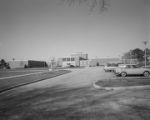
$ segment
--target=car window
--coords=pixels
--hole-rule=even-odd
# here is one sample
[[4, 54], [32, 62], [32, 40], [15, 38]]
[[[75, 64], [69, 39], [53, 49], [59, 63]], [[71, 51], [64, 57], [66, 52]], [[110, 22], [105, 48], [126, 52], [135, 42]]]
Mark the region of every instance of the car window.
[[131, 66], [134, 68], [138, 68], [139, 67], [135, 65]]
[[131, 68], [135, 68], [135, 66], [133, 65], [131, 65]]
[[126, 68], [131, 68], [131, 66], [129, 65], [127, 65]]
[[127, 68], [139, 68], [135, 65], [127, 65]]

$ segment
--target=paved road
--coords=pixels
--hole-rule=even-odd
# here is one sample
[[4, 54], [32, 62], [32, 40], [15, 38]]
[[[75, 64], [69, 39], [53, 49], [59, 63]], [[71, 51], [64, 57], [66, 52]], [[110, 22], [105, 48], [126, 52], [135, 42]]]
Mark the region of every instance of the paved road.
[[116, 77], [112, 74], [114, 73], [108, 73], [104, 72], [102, 67], [89, 67], [91, 68], [79, 69], [72, 69], [71, 68], [72, 72], [64, 75], [49, 79], [45, 80], [47, 81], [42, 81], [37, 83], [31, 84], [23, 87], [23, 90], [30, 90], [36, 88], [51, 87], [57, 85], [62, 85], [69, 88], [79, 87], [92, 86], [93, 82], [97, 80], [106, 79], [111, 79], [112, 77]]
[[[113, 74], [107, 73], [104, 72], [102, 67], [87, 67], [89, 68], [73, 69], [69, 69], [73, 72], [66, 74], [56, 77], [52, 78], [42, 81], [35, 83], [34, 83], [20, 87], [16, 88], [12, 90], [10, 90], [13, 95], [13, 91], [14, 91], [16, 95], [16, 93], [25, 92], [32, 90], [37, 89], [48, 87], [50, 87], [58, 85], [62, 85], [68, 88], [80, 87], [83, 86], [81, 87], [88, 86], [92, 86], [92, 83], [97, 80], [102, 79], [111, 78]], [[8, 91], [7, 93], [9, 93]]]

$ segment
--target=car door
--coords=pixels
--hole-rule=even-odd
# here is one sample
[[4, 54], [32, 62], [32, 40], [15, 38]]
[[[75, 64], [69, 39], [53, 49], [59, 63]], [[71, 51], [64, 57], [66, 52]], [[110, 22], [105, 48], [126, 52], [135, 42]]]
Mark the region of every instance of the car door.
[[130, 68], [130, 74], [137, 75], [143, 74], [142, 73], [142, 69], [141, 69], [135, 65], [131, 65]]
[[126, 65], [126, 66], [124, 69], [123, 67], [123, 71], [127, 73], [127, 74], [131, 74], [132, 72], [130, 66], [131, 65]]
[[133, 66], [135, 70], [135, 73], [134, 74], [138, 75], [143, 74], [144, 70], [143, 68], [139, 67], [138, 67], [135, 65]]
[[135, 68], [138, 70], [136, 70], [138, 75], [139, 75], [143, 74], [144, 70], [145, 69], [138, 67], [140, 68]]
[[132, 65], [127, 65], [126, 70], [127, 74], [132, 75], [137, 74], [138, 70], [137, 68]]

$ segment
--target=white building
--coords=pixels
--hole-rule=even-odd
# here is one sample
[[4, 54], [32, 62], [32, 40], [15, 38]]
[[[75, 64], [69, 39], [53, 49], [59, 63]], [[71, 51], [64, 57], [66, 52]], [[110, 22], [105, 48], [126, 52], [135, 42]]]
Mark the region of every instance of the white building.
[[70, 54], [72, 55], [68, 57], [59, 58], [57, 62], [57, 65], [63, 67], [81, 67], [88, 66], [88, 62], [89, 64], [88, 59], [88, 54], [78, 53], [74, 54]]
[[18, 60], [14, 60], [16, 61], [8, 61], [9, 65], [11, 69], [16, 68], [24, 68], [26, 64], [27, 65], [28, 65], [28, 61]]

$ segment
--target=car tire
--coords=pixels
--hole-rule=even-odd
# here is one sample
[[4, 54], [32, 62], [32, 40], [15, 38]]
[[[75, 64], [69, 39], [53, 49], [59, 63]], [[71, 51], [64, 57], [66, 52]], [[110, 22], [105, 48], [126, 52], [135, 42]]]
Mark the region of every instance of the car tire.
[[150, 73], [147, 71], [146, 71], [143, 73], [144, 77], [149, 77], [150, 75]]
[[126, 72], [122, 72], [121, 75], [122, 77], [126, 77], [127, 75], [127, 73]]

